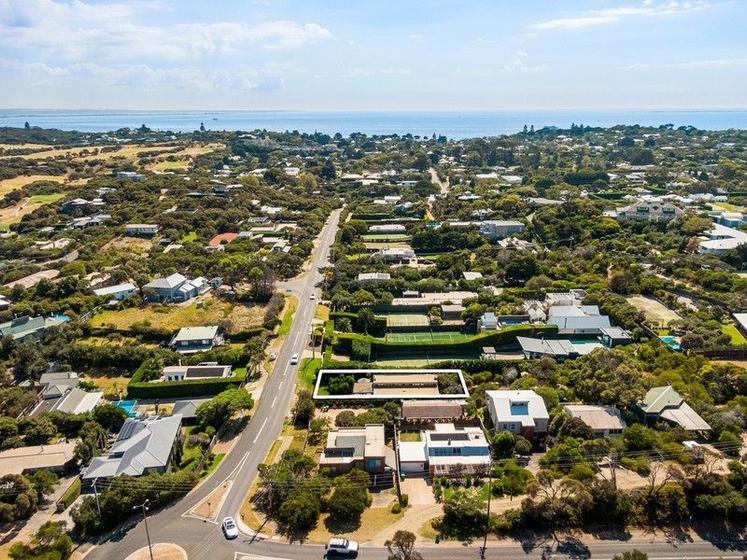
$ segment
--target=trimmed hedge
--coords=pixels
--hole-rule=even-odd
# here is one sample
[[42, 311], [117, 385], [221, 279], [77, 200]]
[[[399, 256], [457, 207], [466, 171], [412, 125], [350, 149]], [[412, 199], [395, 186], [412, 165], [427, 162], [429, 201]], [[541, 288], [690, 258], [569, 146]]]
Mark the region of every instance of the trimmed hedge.
[[458, 341], [432, 341], [428, 343], [417, 343], [401, 341], [389, 341], [359, 334], [351, 333], [340, 333], [336, 334], [335, 351], [351, 355], [353, 340], [366, 341], [371, 344], [371, 352], [372, 358], [394, 353], [399, 353], [411, 349], [420, 352], [429, 352], [433, 353], [442, 352], [457, 353], [480, 349], [484, 346], [504, 346], [508, 344], [515, 344], [517, 336], [554, 336], [557, 332], [557, 327], [553, 325], [512, 325], [497, 331], [486, 332]]
[[76, 477], [71, 484], [65, 491], [56, 504], [56, 509], [57, 513], [61, 513], [71, 506], [74, 501], [80, 496], [82, 486], [80, 478]]
[[145, 371], [142, 365], [133, 375], [127, 387], [127, 396], [132, 399], [137, 398], [147, 399], [164, 398], [189, 397], [216, 395], [232, 387], [239, 387], [245, 380], [247, 374], [246, 370], [242, 368], [231, 377], [215, 379], [200, 379], [177, 381], [155, 382], [140, 382]]
[[[350, 312], [330, 312], [330, 320], [335, 321], [341, 318], [345, 318], [349, 319], [354, 330], [358, 329], [358, 314]], [[386, 333], [387, 319], [388, 318], [376, 315], [375, 318], [375, 325], [370, 330], [375, 334], [382, 334]]]
[[250, 339], [263, 334], [266, 330], [264, 327], [260, 326], [258, 327], [248, 328], [229, 335], [228, 337], [231, 342], [244, 342]]

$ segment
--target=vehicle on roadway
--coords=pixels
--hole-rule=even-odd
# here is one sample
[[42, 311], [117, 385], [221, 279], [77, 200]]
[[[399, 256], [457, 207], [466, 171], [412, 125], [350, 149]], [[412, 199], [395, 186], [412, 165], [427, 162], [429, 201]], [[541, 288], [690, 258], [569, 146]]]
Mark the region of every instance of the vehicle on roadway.
[[315, 294], [312, 293], [310, 296], [310, 300], [315, 300], [316, 298]]
[[228, 539], [234, 539], [239, 536], [239, 532], [236, 523], [232, 517], [227, 517], [223, 519], [221, 526], [225, 536]]
[[325, 547], [327, 552], [327, 557], [336, 556], [357, 557], [359, 546], [357, 542], [343, 538], [331, 538]]
[[295, 365], [298, 364], [299, 360], [299, 354], [297, 353], [293, 353], [291, 357], [290, 362], [291, 365]]
[[269, 355], [269, 360], [272, 361], [276, 360], [277, 358], [277, 353], [275, 352], [271, 352]]

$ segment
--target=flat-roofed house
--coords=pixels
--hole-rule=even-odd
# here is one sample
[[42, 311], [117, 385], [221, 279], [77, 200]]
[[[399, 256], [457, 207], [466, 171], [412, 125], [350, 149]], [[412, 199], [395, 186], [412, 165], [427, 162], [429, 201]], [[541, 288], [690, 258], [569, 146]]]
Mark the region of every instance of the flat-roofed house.
[[320, 468], [330, 468], [333, 473], [343, 473], [355, 468], [363, 469], [370, 473], [381, 473], [395, 465], [394, 451], [387, 447], [385, 441], [384, 424], [368, 424], [363, 427], [346, 427], [329, 429], [326, 446], [319, 460]]
[[366, 282], [370, 282], [387, 281], [391, 279], [391, 275], [388, 273], [370, 272], [368, 273], [359, 273], [357, 277], [357, 281], [362, 283]]
[[125, 225], [125, 231], [128, 236], [134, 236], [151, 237], [157, 234], [159, 230], [159, 226], [156, 224], [151, 224], [134, 223]]
[[525, 225], [521, 222], [514, 220], [488, 220], [480, 223], [480, 233], [493, 240], [501, 239], [524, 231]]
[[672, 386], [663, 386], [650, 389], [638, 405], [645, 416], [647, 423], [654, 423], [660, 421], [665, 421], [671, 424], [676, 424], [688, 431], [694, 431], [705, 432], [711, 429], [710, 425], [693, 410]]
[[183, 354], [187, 354], [210, 350], [215, 346], [222, 345], [223, 339], [218, 335], [219, 326], [200, 326], [198, 327], [184, 327], [171, 339], [170, 346], [177, 352]]
[[486, 397], [491, 418], [496, 431], [508, 431], [530, 439], [547, 433], [549, 415], [543, 398], [532, 390], [498, 390], [496, 391], [486, 391]]
[[633, 340], [632, 336], [625, 330], [620, 327], [603, 327], [599, 329], [599, 339], [603, 345], [609, 348], [620, 345], [628, 344], [632, 342]]
[[565, 412], [571, 417], [580, 419], [586, 425], [591, 429], [595, 437], [606, 437], [610, 435], [622, 433], [626, 425], [618, 409], [610, 406], [603, 406], [579, 404], [571, 404], [564, 407]]
[[228, 365], [220, 365], [213, 363], [203, 363], [196, 365], [177, 365], [164, 367], [162, 371], [162, 376], [165, 381], [180, 381], [192, 379], [223, 378], [232, 376], [232, 366]]
[[527, 359], [535, 359], [545, 357], [550, 357], [560, 361], [571, 358], [575, 358], [579, 356], [579, 352], [569, 340], [548, 340], [529, 337], [515, 337], [521, 347], [522, 351]]
[[98, 478], [112, 478], [120, 475], [139, 476], [153, 472], [163, 473], [168, 471], [176, 450], [181, 444], [181, 417], [179, 414], [166, 417], [143, 419], [127, 418], [107, 456], [94, 457], [81, 476], [84, 482], [90, 482]]
[[26, 474], [41, 470], [47, 470], [58, 473], [64, 472], [74, 459], [77, 440], [73, 440], [54, 444], [21, 447], [10, 449], [0, 452], [0, 476], [12, 474]]
[[489, 444], [481, 428], [472, 426], [458, 427], [451, 423], [435, 424], [433, 429], [421, 431], [420, 442], [398, 442], [400, 469], [403, 474], [418, 475], [445, 476], [469, 474], [481, 474], [487, 472], [491, 460]]

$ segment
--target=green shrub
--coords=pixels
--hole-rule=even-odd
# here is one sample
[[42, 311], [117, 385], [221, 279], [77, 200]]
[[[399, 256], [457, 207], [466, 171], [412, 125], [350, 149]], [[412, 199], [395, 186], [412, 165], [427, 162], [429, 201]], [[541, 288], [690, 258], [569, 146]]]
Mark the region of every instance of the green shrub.
[[409, 495], [405, 493], [402, 493], [399, 499], [399, 504], [403, 507], [407, 507], [409, 503]]
[[391, 513], [396, 514], [397, 514], [401, 513], [402, 509], [402, 506], [397, 502], [395, 502], [391, 507]]
[[353, 360], [368, 361], [370, 356], [372, 347], [370, 342], [366, 340], [356, 338], [351, 340], [351, 357]]
[[61, 513], [71, 506], [74, 501], [81, 495], [81, 479], [76, 477], [57, 502], [56, 507], [58, 513]]

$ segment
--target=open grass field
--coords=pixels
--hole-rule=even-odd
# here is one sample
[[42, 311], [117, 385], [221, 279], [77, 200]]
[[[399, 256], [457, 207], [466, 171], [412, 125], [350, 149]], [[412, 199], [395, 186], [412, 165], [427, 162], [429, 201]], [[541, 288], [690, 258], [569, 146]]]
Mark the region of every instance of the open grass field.
[[627, 302], [644, 313], [647, 321], [653, 326], [663, 327], [667, 325], [672, 321], [680, 320], [681, 318], [677, 313], [671, 310], [656, 300], [643, 296], [638, 295], [626, 298]]
[[377, 507], [364, 510], [360, 518], [360, 523], [353, 525], [333, 526], [327, 522], [328, 514], [322, 514], [316, 527], [309, 532], [307, 538], [310, 542], [327, 543], [331, 537], [343, 535], [347, 538], [363, 542], [369, 541], [381, 532], [404, 516], [404, 511], [394, 515], [388, 507]]
[[436, 342], [459, 342], [466, 339], [471, 335], [459, 332], [447, 332], [429, 332], [407, 333], [386, 333], [386, 340], [392, 342], [410, 342], [414, 344]]
[[720, 210], [728, 212], [743, 212], [741, 213], [747, 212], [747, 208], [734, 204], [726, 202], [716, 202], [711, 204], [711, 207], [715, 210]]
[[740, 332], [735, 325], [731, 324], [722, 325], [722, 332], [729, 335], [731, 338], [731, 344], [737, 346], [743, 345], [747, 345], [747, 340]]
[[15, 205], [5, 208], [0, 209], [0, 230], [4, 229], [13, 224], [20, 222], [24, 216], [47, 204], [53, 203], [58, 201], [64, 197], [66, 193], [57, 193], [45, 195], [36, 195], [20, 201]]
[[93, 376], [85, 375], [82, 380], [95, 384], [97, 388], [107, 394], [112, 393], [117, 393], [122, 392], [122, 394], [126, 394], [126, 388], [131, 378], [120, 376]]
[[91, 320], [91, 326], [100, 327], [112, 326], [117, 329], [124, 330], [130, 328], [134, 323], [146, 321], [154, 328], [173, 331], [186, 326], [200, 326], [216, 324], [227, 318], [231, 321], [233, 332], [261, 325], [265, 311], [264, 306], [246, 306], [223, 302], [209, 295], [200, 298], [204, 305], [199, 308], [195, 302], [185, 305], [151, 305], [144, 308], [129, 308], [121, 310], [106, 310], [94, 316]]
[[61, 175], [24, 175], [0, 181], [0, 196], [3, 196], [8, 193], [21, 188], [37, 181], [53, 181], [59, 183], [65, 182], [67, 176]]
[[179, 159], [176, 161], [171, 161], [165, 160], [146, 165], [146, 169], [153, 171], [183, 170], [188, 168], [190, 161], [189, 159]]
[[388, 248], [409, 249], [411, 248], [409, 244], [405, 242], [369, 242], [364, 244], [367, 250], [378, 250]]
[[[32, 160], [51, 158], [66, 157], [76, 161], [102, 160], [107, 161], [115, 159], [124, 160], [133, 160], [138, 158], [140, 154], [148, 152], [168, 152], [181, 146], [177, 145], [156, 145], [138, 144], [132, 145], [119, 146], [116, 150], [101, 152], [101, 148], [112, 146], [83, 147], [75, 148], [51, 148], [20, 156], [25, 159]], [[225, 145], [218, 143], [198, 144], [190, 146], [173, 153], [178, 157], [185, 157], [189, 158], [221, 149]], [[0, 159], [10, 157], [14, 156], [2, 156]], [[26, 147], [24, 144], [16, 147]], [[99, 153], [94, 153], [95, 149]]]
[[126, 251], [124, 252], [135, 253], [142, 255], [149, 252], [153, 245], [153, 241], [148, 239], [124, 236], [112, 239], [101, 247], [100, 251], [105, 252], [112, 250], [119, 252]]
[[425, 326], [429, 325], [429, 319], [427, 315], [421, 314], [410, 314], [400, 313], [398, 314], [388, 314], [386, 317], [388, 327], [413, 326]]

